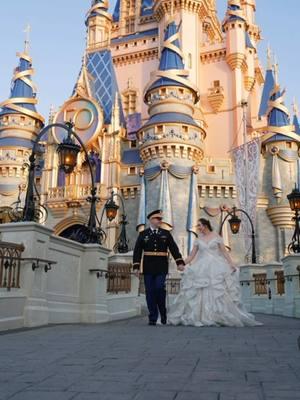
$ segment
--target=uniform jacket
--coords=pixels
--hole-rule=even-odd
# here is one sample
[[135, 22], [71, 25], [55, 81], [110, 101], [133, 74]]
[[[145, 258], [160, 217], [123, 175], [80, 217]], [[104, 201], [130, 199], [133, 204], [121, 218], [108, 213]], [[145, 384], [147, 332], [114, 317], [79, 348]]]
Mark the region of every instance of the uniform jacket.
[[139, 234], [135, 246], [133, 256], [133, 270], [140, 270], [142, 260], [143, 258], [143, 274], [168, 274], [168, 256], [170, 251], [177, 265], [184, 264], [181, 253], [170, 232], [164, 229], [158, 228], [158, 232], [154, 233], [150, 227]]

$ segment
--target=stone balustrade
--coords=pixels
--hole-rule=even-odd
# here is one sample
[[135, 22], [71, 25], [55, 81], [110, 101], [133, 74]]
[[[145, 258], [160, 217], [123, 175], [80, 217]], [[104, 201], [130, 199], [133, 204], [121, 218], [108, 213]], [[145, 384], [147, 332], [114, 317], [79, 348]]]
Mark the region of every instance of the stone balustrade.
[[[75, 200], [85, 200], [90, 194], [91, 188], [91, 184], [85, 185], [69, 185], [61, 187], [55, 187], [49, 188], [47, 196], [47, 203], [57, 202], [61, 201], [70, 200], [68, 201]], [[101, 198], [106, 197], [106, 192], [105, 185], [101, 184], [97, 184], [96, 187], [97, 191], [96, 195]]]
[[[138, 279], [132, 275], [123, 280], [123, 274], [115, 283], [114, 287], [108, 286], [107, 279], [99, 279], [89, 270], [96, 269], [108, 270], [109, 265], [117, 265], [120, 272], [128, 271], [132, 255], [124, 255], [118, 260], [115, 255], [110, 257], [110, 250], [97, 244], [82, 244], [54, 235], [52, 230], [36, 223], [29, 222], [1, 224], [1, 240], [6, 242], [15, 243], [24, 250], [22, 254], [22, 267], [20, 268], [19, 285], [13, 284], [8, 292], [6, 283], [0, 290], [0, 330], [24, 327], [42, 326], [51, 323], [97, 323], [137, 316], [140, 312], [140, 307], [138, 299]], [[52, 260], [53, 268], [44, 268], [43, 260]], [[33, 267], [33, 260], [41, 260], [41, 265]]]
[[240, 278], [242, 293], [242, 299], [249, 312], [256, 312], [281, 315], [300, 318], [300, 255], [288, 255], [282, 259], [282, 263], [262, 264], [252, 265], [254, 264], [242, 265], [240, 268]]

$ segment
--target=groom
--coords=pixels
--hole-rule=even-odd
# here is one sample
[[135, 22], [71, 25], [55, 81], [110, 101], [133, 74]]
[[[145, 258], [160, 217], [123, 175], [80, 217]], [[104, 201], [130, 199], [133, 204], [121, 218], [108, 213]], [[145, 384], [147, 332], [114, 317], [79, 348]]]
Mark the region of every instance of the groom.
[[162, 214], [160, 210], [154, 210], [147, 217], [151, 226], [139, 234], [135, 246], [133, 256], [133, 268], [139, 278], [142, 259], [143, 257], [143, 267], [144, 281], [146, 293], [146, 299], [149, 312], [149, 325], [156, 325], [158, 317], [158, 312], [160, 313], [161, 323], [166, 325], [167, 321], [166, 298], [165, 282], [168, 271], [168, 251], [171, 253], [179, 269], [182, 270], [185, 265], [177, 245], [169, 231], [164, 229], [160, 228], [162, 221]]

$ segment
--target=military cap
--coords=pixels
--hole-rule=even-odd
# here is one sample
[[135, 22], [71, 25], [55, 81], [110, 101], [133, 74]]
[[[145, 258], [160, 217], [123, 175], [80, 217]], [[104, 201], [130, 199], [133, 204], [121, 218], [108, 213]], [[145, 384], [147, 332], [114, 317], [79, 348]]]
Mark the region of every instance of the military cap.
[[160, 210], [157, 210], [153, 211], [147, 215], [147, 219], [149, 220], [153, 218], [158, 218], [162, 219], [162, 211]]

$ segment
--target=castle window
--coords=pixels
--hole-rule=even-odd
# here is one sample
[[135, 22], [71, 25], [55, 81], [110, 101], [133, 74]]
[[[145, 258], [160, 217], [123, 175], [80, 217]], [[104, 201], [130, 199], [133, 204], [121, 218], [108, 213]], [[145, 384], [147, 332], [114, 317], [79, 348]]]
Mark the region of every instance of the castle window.
[[162, 88], [160, 91], [161, 96], [162, 95], [165, 95], [166, 93], [166, 88]]
[[286, 148], [287, 148], [291, 149], [292, 147], [292, 142], [286, 142]]
[[182, 126], [182, 130], [184, 133], [188, 133], [188, 126]]
[[119, 46], [116, 46], [116, 50], [119, 50]]
[[207, 169], [207, 172], [210, 173], [215, 173], [215, 166], [213, 165], [209, 165]]
[[147, 42], [144, 38], [143, 43], [144, 44], [148, 43]]
[[131, 142], [130, 140], [130, 148], [136, 148], [137, 147], [137, 143], [136, 140], [132, 140]]
[[125, 24], [125, 29], [126, 33], [133, 33], [135, 29], [135, 19], [134, 17], [130, 17], [126, 19]]
[[123, 98], [123, 108], [125, 115], [132, 114], [136, 112], [137, 100], [137, 91], [133, 89], [128, 89], [127, 91], [123, 92], [122, 96]]
[[22, 157], [23, 155], [23, 150], [17, 150], [17, 156]]
[[152, 37], [152, 41], [155, 42], [156, 40], [155, 36], [153, 39]]
[[164, 129], [164, 126], [163, 125], [159, 125], [157, 126], [156, 127], [156, 133], [161, 134], [159, 133], [163, 133]]
[[137, 168], [135, 167], [129, 167], [128, 170], [128, 175], [136, 175], [137, 173]]

